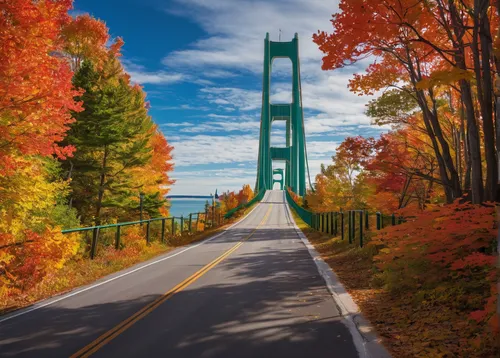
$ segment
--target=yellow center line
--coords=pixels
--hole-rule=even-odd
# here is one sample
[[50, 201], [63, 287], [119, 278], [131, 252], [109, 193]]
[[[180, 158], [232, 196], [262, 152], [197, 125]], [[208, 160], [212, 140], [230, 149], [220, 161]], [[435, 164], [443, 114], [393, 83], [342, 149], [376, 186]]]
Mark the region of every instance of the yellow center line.
[[106, 344], [129, 328], [138, 321], [143, 318], [175, 294], [181, 291], [193, 283], [235, 251], [246, 241], [250, 239], [257, 229], [263, 225], [267, 221], [273, 205], [271, 203], [265, 215], [262, 220], [249, 235], [211, 262], [183, 281], [154, 301], [144, 307], [140, 310], [111, 329], [103, 334], [92, 342], [75, 353], [69, 358], [79, 358], [88, 357], [100, 349]]

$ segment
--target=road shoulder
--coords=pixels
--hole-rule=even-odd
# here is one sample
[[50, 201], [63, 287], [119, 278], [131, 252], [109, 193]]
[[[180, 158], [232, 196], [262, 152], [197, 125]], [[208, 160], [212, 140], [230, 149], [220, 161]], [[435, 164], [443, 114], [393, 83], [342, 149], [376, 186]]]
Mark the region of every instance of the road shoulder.
[[290, 208], [286, 203], [287, 211], [291, 222], [298, 235], [313, 259], [321, 276], [322, 276], [342, 315], [345, 319], [345, 323], [353, 337], [354, 343], [361, 357], [366, 358], [387, 358], [392, 357], [382, 344], [380, 339], [377, 335], [374, 327], [362, 315], [358, 307], [351, 296], [341, 283], [335, 273], [327, 263], [323, 260], [321, 256], [298, 226]]

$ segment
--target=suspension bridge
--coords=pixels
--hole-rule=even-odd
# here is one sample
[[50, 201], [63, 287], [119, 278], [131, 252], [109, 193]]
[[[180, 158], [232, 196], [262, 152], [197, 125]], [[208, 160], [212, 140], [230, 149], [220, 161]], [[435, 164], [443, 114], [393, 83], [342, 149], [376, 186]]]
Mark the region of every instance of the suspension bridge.
[[[306, 179], [310, 183], [307, 158], [300, 79], [299, 43], [297, 34], [291, 42], [271, 42], [268, 34], [264, 41], [264, 59], [262, 107], [256, 188], [259, 201], [245, 217], [216, 235], [198, 243], [176, 249], [156, 258], [111, 275], [89, 285], [0, 317], [0, 357], [7, 357], [188, 357], [291, 357], [388, 357], [387, 353], [363, 330], [358, 317], [351, 317], [347, 295], [326, 265], [311, 247], [296, 225], [286, 198], [285, 186], [302, 196], [306, 191]], [[278, 57], [291, 58], [293, 69], [292, 104], [270, 104], [270, 73], [273, 60]], [[286, 121], [286, 147], [272, 147], [270, 140], [271, 127], [274, 121]], [[285, 169], [273, 168], [273, 161], [285, 161]], [[271, 190], [276, 182], [282, 190]]]

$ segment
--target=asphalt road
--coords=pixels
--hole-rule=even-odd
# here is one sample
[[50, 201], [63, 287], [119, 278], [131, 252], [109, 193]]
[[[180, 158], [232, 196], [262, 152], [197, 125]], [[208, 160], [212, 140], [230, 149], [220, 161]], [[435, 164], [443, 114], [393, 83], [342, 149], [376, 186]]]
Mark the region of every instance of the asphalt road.
[[100, 280], [97, 287], [91, 285], [41, 303], [34, 310], [6, 320], [0, 316], [0, 357], [167, 357], [171, 358], [182, 357], [287, 357], [334, 357], [345, 358], [358, 357], [351, 334], [344, 324], [335, 303], [317, 269], [313, 260], [291, 224], [292, 219], [286, 211], [283, 191], [269, 191], [262, 202], [243, 220], [215, 238], [170, 252], [158, 258]]

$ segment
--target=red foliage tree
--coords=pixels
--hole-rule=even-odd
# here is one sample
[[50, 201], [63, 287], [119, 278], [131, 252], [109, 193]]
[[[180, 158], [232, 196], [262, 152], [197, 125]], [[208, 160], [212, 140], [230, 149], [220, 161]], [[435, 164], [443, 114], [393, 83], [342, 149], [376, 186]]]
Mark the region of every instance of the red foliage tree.
[[69, 110], [78, 111], [82, 110], [80, 104], [75, 102], [74, 97], [79, 94], [71, 85], [72, 74], [69, 63], [56, 54], [63, 48], [59, 30], [71, 20], [67, 13], [73, 2], [69, 0], [50, 1], [46, 0], [37, 1], [25, 0], [5, 0], [0, 3], [0, 59], [0, 79], [0, 152], [0, 169], [7, 174], [16, 168], [15, 155], [39, 155], [46, 156], [55, 155], [61, 158], [71, 154], [74, 149], [72, 146], [62, 147], [57, 144], [65, 135], [69, 125], [73, 120]]

